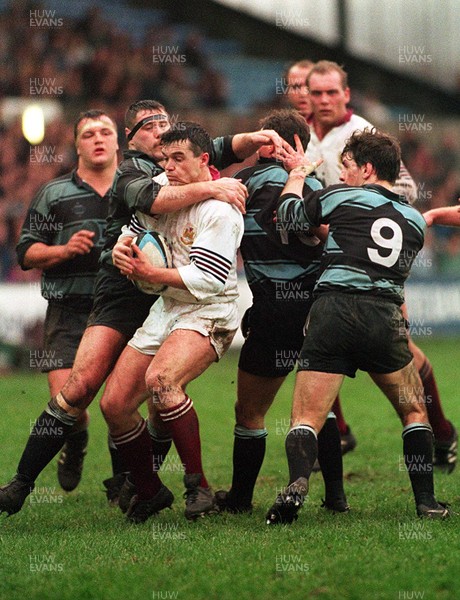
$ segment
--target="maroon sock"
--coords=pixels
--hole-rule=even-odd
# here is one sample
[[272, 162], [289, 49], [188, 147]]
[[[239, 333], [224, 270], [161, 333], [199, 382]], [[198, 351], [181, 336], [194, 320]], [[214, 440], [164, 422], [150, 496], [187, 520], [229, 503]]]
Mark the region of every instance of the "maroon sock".
[[163, 422], [167, 425], [171, 432], [172, 437], [181, 461], [184, 465], [186, 474], [201, 473], [201, 481], [200, 485], [205, 488], [209, 487], [208, 483], [204, 475], [201, 458], [201, 447], [198, 418], [193, 406], [192, 400], [185, 394], [185, 399], [180, 404], [165, 410], [159, 411], [159, 415]]
[[337, 396], [331, 409], [336, 416], [337, 425], [341, 436], [347, 434], [349, 429], [343, 415], [339, 396]]
[[445, 418], [441, 404], [438, 390], [431, 363], [425, 356], [424, 362], [419, 372], [423, 386], [426, 405], [429, 421], [432, 427], [434, 436], [437, 441], [447, 441], [451, 438], [453, 431], [451, 423]]
[[144, 420], [142, 419], [134, 428], [129, 431], [117, 436], [111, 436], [120, 454], [123, 466], [130, 472], [130, 478], [136, 487], [139, 502], [140, 501], [150, 499], [160, 490], [161, 482], [157, 474], [152, 472], [152, 449], [151, 440]]

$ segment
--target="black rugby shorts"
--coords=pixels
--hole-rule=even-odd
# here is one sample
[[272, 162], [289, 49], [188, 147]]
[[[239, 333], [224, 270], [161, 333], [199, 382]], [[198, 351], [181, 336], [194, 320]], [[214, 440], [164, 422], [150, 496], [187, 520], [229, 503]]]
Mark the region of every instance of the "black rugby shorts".
[[99, 270], [95, 286], [95, 295], [92, 309], [88, 319], [87, 326], [103, 325], [119, 331], [129, 339], [133, 336], [137, 328], [141, 326], [148, 315], [151, 307], [159, 296], [146, 294], [138, 290], [131, 281], [124, 276], [113, 266], [105, 266]]
[[399, 306], [392, 301], [371, 295], [328, 292], [320, 295], [313, 304], [308, 318], [306, 334], [300, 356], [299, 370], [304, 370], [342, 374], [354, 377], [358, 369], [373, 373], [392, 373], [405, 367], [413, 358], [408, 346], [406, 323]]
[[60, 369], [67, 369], [72, 367], [79, 344], [87, 323], [88, 315], [88, 311], [84, 312], [78, 312], [72, 308], [55, 303], [49, 303], [46, 314], [44, 325], [44, 350], [43, 354], [38, 353], [38, 359], [35, 363], [40, 367], [42, 372], [48, 372]]
[[282, 377], [290, 373], [295, 367], [299, 359], [304, 337], [304, 327], [311, 304], [311, 294], [306, 301], [272, 303], [262, 300], [255, 299], [253, 304], [244, 315], [242, 323], [243, 334], [246, 338], [241, 350], [239, 361], [239, 369], [251, 374], [264, 377]]

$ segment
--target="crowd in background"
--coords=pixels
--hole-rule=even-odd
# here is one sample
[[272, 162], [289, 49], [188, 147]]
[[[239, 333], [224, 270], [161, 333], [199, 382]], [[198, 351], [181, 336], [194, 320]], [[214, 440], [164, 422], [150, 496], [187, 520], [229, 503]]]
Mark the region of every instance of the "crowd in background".
[[[98, 8], [92, 9], [80, 19], [66, 19], [64, 27], [30, 27], [29, 5], [23, 2], [14, 4], [0, 15], [0, 105], [7, 97], [54, 100], [64, 108], [62, 116], [47, 124], [45, 137], [39, 148], [31, 146], [22, 135], [20, 117], [0, 124], [0, 281], [23, 281], [39, 278], [39, 271], [22, 272], [17, 265], [14, 248], [27, 208], [38, 187], [73, 168], [76, 159], [73, 141], [73, 120], [80, 110], [103, 108], [111, 114], [119, 126], [121, 148], [124, 144], [123, 118], [126, 107], [139, 98], [153, 98], [163, 102], [174, 116], [199, 121], [215, 135], [257, 128], [258, 119], [269, 106], [279, 106], [280, 98], [274, 91], [273, 100], [247, 114], [232, 113], [228, 108], [228, 81], [214, 67], [206, 49], [206, 39], [203, 33], [195, 29], [179, 36], [180, 27], [174, 24], [148, 28], [141, 42], [107, 20]], [[454, 134], [433, 123], [431, 131], [398, 131], [397, 123], [392, 122], [393, 130], [400, 139], [405, 163], [418, 186], [420, 210], [455, 204], [460, 195], [459, 156], [458, 142]], [[425, 252], [432, 254], [436, 275], [452, 275], [460, 273], [460, 235], [451, 228], [438, 228], [428, 236]], [[369, 94], [353, 90], [353, 101], [358, 113], [383, 127], [382, 119], [391, 115], [391, 110]], [[158, 49], [155, 61], [153, 48]]]

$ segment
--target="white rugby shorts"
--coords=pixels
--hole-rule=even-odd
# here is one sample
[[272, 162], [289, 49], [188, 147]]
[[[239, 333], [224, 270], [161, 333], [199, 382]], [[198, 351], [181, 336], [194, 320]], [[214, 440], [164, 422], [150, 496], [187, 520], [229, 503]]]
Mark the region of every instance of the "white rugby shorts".
[[182, 303], [167, 297], [160, 297], [151, 308], [149, 315], [141, 327], [137, 329], [134, 335], [127, 344], [143, 354], [155, 355], [164, 341], [173, 331], [181, 329], [196, 331], [204, 336], [209, 337], [210, 341], [216, 352], [218, 359], [227, 351], [239, 326], [239, 312], [236, 300], [227, 303], [201, 304]]

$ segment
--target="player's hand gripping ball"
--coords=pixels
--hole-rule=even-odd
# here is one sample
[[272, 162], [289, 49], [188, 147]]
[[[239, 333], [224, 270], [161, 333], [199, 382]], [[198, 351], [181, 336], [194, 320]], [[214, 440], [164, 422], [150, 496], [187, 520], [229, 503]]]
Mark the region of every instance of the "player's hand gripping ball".
[[[158, 268], [172, 268], [172, 259], [171, 252], [165, 238], [159, 234], [153, 231], [147, 231], [140, 234], [133, 239], [133, 243], [135, 243], [146, 256], [151, 265]], [[138, 289], [144, 293], [153, 295], [159, 293], [164, 290], [167, 286], [160, 283], [152, 283], [140, 280], [135, 280], [134, 283]]]

